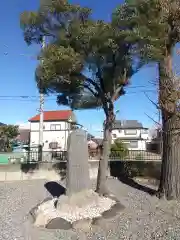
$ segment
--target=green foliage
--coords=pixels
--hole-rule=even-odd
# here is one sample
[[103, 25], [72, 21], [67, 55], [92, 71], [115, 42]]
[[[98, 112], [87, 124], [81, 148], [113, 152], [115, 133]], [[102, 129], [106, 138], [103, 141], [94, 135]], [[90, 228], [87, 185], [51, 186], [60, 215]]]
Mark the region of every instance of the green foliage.
[[14, 139], [13, 138], [17, 137], [17, 136], [19, 132], [19, 127], [14, 125], [4, 125], [0, 126], [0, 136], [5, 136], [10, 140]]
[[171, 118], [172, 114], [178, 116], [179, 112], [176, 107], [179, 106], [179, 89], [177, 90], [178, 83], [175, 81], [172, 63], [173, 50], [175, 46], [180, 40], [180, 30], [179, 26], [180, 22], [180, 1], [174, 0], [128, 0], [116, 10], [113, 15], [113, 22], [114, 26], [123, 29], [125, 40], [127, 43], [131, 44], [131, 52], [135, 59], [139, 59], [139, 66], [143, 65], [150, 62], [155, 61], [158, 63], [159, 73], [159, 105], [162, 111], [166, 112], [167, 119]]
[[12, 151], [12, 148], [11, 143], [14, 138], [17, 137], [19, 131], [18, 126], [10, 125], [3, 125], [1, 126], [0, 127], [0, 151], [3, 151], [8, 152]]
[[38, 87], [46, 93], [55, 92], [59, 94], [57, 101], [60, 104], [64, 104], [76, 109], [102, 107], [108, 116], [108, 107], [124, 93], [123, 87], [128, 83], [128, 79], [132, 76], [133, 72], [132, 67], [132, 60], [129, 51], [130, 46], [124, 42], [124, 38], [121, 30], [115, 29], [112, 23], [107, 23], [101, 20], [93, 20], [91, 16], [91, 9], [82, 7], [78, 5], [71, 4], [64, 0], [51, 0], [42, 2], [38, 12], [25, 12], [21, 14], [21, 24], [24, 34], [24, 39], [28, 44], [37, 43], [41, 43], [44, 36], [47, 38], [47, 45], [41, 52], [38, 58], [41, 61], [36, 71], [36, 79]]
[[113, 15], [113, 21], [114, 25], [123, 28], [126, 41], [133, 44], [132, 52], [140, 57], [143, 62], [148, 62], [153, 60], [158, 61], [163, 60], [168, 51], [169, 53], [175, 45], [180, 39], [180, 31], [179, 27], [180, 17], [180, 2], [175, 0], [140, 0], [142, 1], [134, 0], [128, 0], [116, 10]]
[[111, 146], [111, 152], [114, 158], [115, 156], [113, 155], [116, 155], [118, 157], [123, 158], [119, 160], [123, 160], [127, 155], [128, 157], [128, 154], [129, 152], [127, 147], [126, 144], [123, 143], [120, 139], [116, 139], [112, 145]]
[[140, 177], [159, 180], [160, 178], [161, 167], [161, 163], [152, 160], [152, 161], [145, 162], [147, 161], [121, 161], [111, 162], [110, 165], [111, 172], [112, 176], [119, 177], [120, 177], [124, 176], [129, 178]]

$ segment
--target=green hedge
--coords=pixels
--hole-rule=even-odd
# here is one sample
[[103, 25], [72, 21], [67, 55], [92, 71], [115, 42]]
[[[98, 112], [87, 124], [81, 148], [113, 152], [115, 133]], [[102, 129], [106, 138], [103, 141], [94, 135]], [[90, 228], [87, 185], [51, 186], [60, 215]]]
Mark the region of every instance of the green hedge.
[[135, 160], [137, 161], [120, 161], [110, 162], [110, 168], [111, 176], [118, 177], [122, 176], [126, 176], [131, 178], [136, 177], [141, 177], [158, 179], [159, 181], [160, 177], [161, 167], [161, 162], [151, 161], [141, 161]]

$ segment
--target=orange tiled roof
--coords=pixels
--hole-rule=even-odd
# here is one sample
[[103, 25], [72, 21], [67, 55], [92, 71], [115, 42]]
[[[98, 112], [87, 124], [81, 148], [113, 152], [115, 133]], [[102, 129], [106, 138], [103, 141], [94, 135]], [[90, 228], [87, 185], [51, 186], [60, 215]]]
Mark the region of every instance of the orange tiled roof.
[[[53, 121], [64, 120], [68, 120], [70, 117], [72, 113], [72, 111], [70, 110], [61, 110], [57, 111], [44, 111], [44, 121]], [[40, 120], [40, 116], [39, 114], [35, 116], [28, 120], [31, 122], [38, 121]]]

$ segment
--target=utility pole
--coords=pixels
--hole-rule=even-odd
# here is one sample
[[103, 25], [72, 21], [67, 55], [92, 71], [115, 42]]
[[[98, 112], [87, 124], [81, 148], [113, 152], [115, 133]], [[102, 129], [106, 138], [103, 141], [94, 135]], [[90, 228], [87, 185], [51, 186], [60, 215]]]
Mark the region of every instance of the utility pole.
[[[43, 92], [41, 78], [40, 81], [40, 106], [39, 111], [40, 115], [39, 128], [39, 161], [42, 161], [42, 157], [43, 145], [43, 131], [44, 125], [43, 127], [44, 123], [43, 125], [44, 119], [44, 110], [43, 112], [44, 106], [44, 94]], [[45, 39], [43, 36], [42, 45], [42, 50], [45, 46]]]

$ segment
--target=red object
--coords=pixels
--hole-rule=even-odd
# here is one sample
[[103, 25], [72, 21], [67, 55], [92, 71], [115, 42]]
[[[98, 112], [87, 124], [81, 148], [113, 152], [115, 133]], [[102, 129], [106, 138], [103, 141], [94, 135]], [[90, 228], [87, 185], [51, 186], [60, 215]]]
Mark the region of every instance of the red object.
[[[70, 110], [62, 110], [58, 111], [44, 111], [44, 121], [54, 121], [63, 120], [67, 120], [71, 117], [72, 113], [72, 111]], [[40, 116], [39, 114], [35, 116], [30, 119], [29, 118], [29, 122], [41, 121], [40, 120]]]

